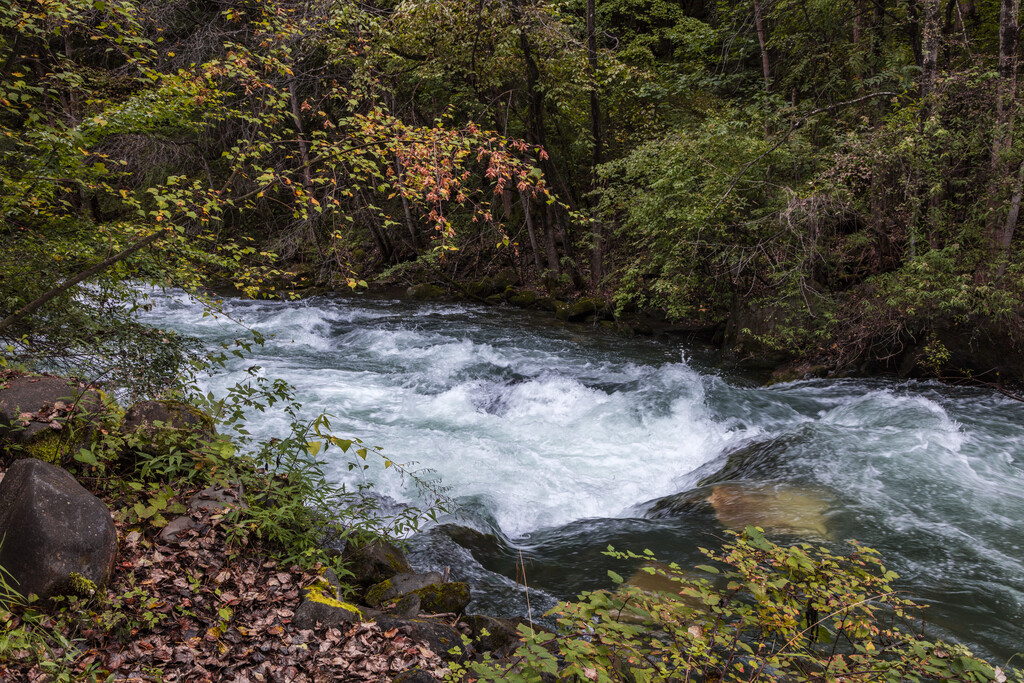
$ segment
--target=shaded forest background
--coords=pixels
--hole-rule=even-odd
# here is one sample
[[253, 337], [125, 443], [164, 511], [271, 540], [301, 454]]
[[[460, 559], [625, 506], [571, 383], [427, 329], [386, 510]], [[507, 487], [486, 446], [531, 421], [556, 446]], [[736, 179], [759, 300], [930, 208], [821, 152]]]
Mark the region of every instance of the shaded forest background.
[[621, 315], [645, 311], [742, 353], [774, 354], [837, 373], [893, 371], [942, 376], [970, 374], [985, 381], [1024, 377], [1021, 310], [1024, 260], [1016, 233], [1024, 184], [1017, 88], [1019, 0], [459, 0], [351, 2], [344, 0], [15, 0], [0, 9], [0, 333], [7, 358], [82, 367], [116, 357], [109, 379], [160, 388], [188, 349], [188, 341], [134, 323], [138, 281], [195, 289], [227, 280], [252, 295], [303, 285], [360, 289], [367, 281], [468, 283], [510, 269], [523, 285], [558, 297], [603, 297]]

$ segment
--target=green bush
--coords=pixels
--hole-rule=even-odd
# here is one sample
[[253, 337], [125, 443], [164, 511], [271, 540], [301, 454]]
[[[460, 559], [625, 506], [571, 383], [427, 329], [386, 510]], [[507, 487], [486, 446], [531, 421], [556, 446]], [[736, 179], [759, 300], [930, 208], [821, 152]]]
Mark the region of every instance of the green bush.
[[[717, 551], [701, 549], [713, 564], [697, 567], [712, 579], [694, 578], [676, 565], [656, 563], [652, 554], [607, 552], [615, 558], [646, 561], [644, 570], [662, 576], [677, 585], [678, 591], [650, 593], [626, 584], [615, 591], [598, 591], [582, 594], [577, 602], [562, 603], [548, 614], [558, 620], [558, 633], [537, 632], [523, 625], [521, 645], [510, 659], [477, 663], [453, 671], [453, 677], [489, 681], [626, 681], [640, 683], [660, 681], [842, 681], [846, 682], [943, 680], [979, 683], [1024, 680], [1019, 671], [1003, 671], [972, 655], [965, 646], [927, 640], [921, 628], [921, 606], [897, 594], [891, 582], [898, 577], [883, 566], [875, 551], [851, 541], [852, 553], [840, 556], [823, 547], [804, 543], [782, 548], [766, 539], [759, 528], [749, 527]], [[617, 574], [610, 572], [613, 581], [623, 582]]]

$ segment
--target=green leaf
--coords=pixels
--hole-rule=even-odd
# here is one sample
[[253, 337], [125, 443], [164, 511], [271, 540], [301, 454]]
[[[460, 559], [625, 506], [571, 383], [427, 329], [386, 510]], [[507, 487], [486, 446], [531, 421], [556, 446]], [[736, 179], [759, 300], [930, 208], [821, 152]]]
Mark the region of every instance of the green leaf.
[[614, 571], [608, 570], [608, 575], [614, 583], [618, 584], [622, 584], [624, 581], [623, 577]]

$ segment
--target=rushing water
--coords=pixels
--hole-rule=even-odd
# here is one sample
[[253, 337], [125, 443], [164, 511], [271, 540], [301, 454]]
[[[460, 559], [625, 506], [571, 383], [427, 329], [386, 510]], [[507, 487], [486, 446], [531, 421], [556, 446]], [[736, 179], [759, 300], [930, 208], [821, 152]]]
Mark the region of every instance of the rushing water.
[[[610, 586], [608, 568], [627, 575], [631, 569], [601, 554], [606, 547], [653, 550], [663, 559], [695, 564], [701, 560], [697, 545], [714, 545], [724, 523], [741, 525], [760, 513], [766, 525], [817, 540], [855, 538], [878, 549], [910, 595], [933, 604], [929, 617], [938, 636], [954, 637], [1000, 663], [1024, 648], [1024, 405], [982, 390], [883, 380], [807, 381], [764, 387], [740, 377], [724, 377], [679, 344], [629, 339], [588, 328], [562, 326], [545, 317], [514, 310], [348, 297], [311, 299], [300, 303], [227, 301], [225, 311], [273, 338], [250, 359], [236, 360], [206, 383], [216, 392], [240, 380], [254, 362], [269, 376], [290, 381], [309, 416], [326, 410], [338, 435], [361, 437], [395, 460], [431, 468], [463, 508], [461, 514], [413, 539], [412, 560], [421, 569], [451, 567], [452, 576], [472, 583], [477, 608], [504, 615], [534, 614], [581, 590]], [[240, 336], [239, 327], [222, 317], [201, 317], [199, 307], [180, 295], [155, 293], [149, 321], [199, 337], [212, 346]], [[748, 484], [701, 488], [699, 497], [726, 496], [716, 516], [677, 501], [739, 449], [747, 463], [732, 475]], [[377, 492], [394, 499], [417, 501], [398, 479], [371, 469]], [[257, 434], [272, 436], [288, 428], [284, 417], [271, 415], [249, 426]], [[331, 473], [341, 481], [352, 475], [340, 460]], [[524, 566], [529, 592], [516, 582]]]

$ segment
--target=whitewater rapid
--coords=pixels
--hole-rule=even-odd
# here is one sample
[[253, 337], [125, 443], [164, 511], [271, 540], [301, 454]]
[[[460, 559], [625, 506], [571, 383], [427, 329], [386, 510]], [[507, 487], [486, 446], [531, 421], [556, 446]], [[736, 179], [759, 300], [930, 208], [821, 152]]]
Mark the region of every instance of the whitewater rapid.
[[[231, 358], [225, 368], [202, 380], [204, 390], [223, 392], [257, 363], [263, 375], [291, 382], [307, 417], [329, 412], [335, 433], [381, 447], [388, 458], [429, 470], [424, 476], [445, 485], [464, 513], [414, 541], [413, 557], [433, 569], [447, 565], [473, 583], [477, 596], [511, 615], [523, 609], [514, 566], [527, 554], [540, 596], [564, 597], [584, 588], [600, 587], [612, 563], [599, 553], [609, 542], [700, 561], [696, 546], [721, 533], [689, 518], [651, 514], [654, 501], [692, 489], [738, 448], [770, 448], [771, 464], [755, 474], [764, 484], [796, 491], [791, 501], [816, 495], [822, 502], [814, 511], [833, 542], [853, 537], [879, 548], [913, 594], [935, 604], [939, 633], [958, 637], [988, 655], [1009, 657], [1024, 640], [1024, 406], [995, 393], [933, 384], [881, 380], [807, 381], [764, 387], [741, 376], [723, 376], [695, 350], [664, 342], [628, 339], [591, 328], [563, 326], [548, 318], [517, 310], [353, 297], [320, 297], [298, 302], [227, 300], [223, 316], [202, 317], [199, 306], [180, 293], [154, 291], [146, 321], [198, 337], [211, 349], [243, 335], [235, 319], [272, 336], [251, 358]], [[327, 464], [332, 478], [368, 477], [379, 494], [398, 501], [421, 503], [417, 493], [379, 466], [354, 474], [340, 458]], [[285, 415], [267, 413], [249, 427], [258, 436], [279, 436], [289, 427]]]

